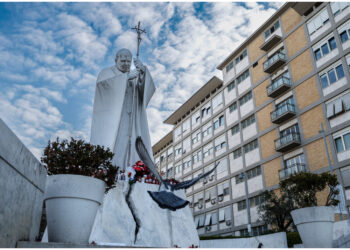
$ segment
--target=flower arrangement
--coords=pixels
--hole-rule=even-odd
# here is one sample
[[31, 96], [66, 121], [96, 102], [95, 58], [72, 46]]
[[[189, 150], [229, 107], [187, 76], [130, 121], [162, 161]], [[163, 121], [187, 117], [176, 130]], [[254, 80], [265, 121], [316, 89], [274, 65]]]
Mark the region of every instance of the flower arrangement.
[[115, 177], [117, 173], [118, 167], [114, 166], [111, 162], [114, 155], [108, 148], [106, 149], [102, 146], [89, 144], [81, 140], [77, 140], [72, 137], [70, 141], [66, 140], [60, 141], [58, 137], [54, 142], [49, 141], [44, 151], [44, 154], [41, 160], [48, 172], [48, 175], [63, 174], [71, 174], [87, 176], [103, 180], [106, 184], [106, 191], [116, 186], [115, 185]]
[[[138, 161], [132, 166], [125, 169], [127, 170], [121, 170], [118, 174], [117, 179], [119, 180], [123, 180], [127, 181], [127, 180], [131, 183], [139, 182], [151, 184], [155, 184], [159, 185], [160, 183], [159, 182], [150, 171], [148, 167], [145, 165], [143, 161]], [[180, 182], [172, 178], [170, 179], [169, 179], [164, 180], [172, 185], [178, 184]]]

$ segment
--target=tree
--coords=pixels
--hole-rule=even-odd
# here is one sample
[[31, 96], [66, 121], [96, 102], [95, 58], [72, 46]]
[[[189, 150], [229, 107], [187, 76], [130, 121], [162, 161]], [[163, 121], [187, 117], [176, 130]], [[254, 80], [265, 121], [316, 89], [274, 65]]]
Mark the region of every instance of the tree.
[[277, 196], [274, 191], [266, 191], [262, 193], [263, 197], [265, 198], [265, 202], [259, 205], [258, 210], [260, 218], [267, 224], [275, 225], [278, 231], [287, 231], [290, 226], [293, 222], [290, 212], [296, 209], [306, 207], [317, 206], [319, 203], [316, 194], [324, 190], [328, 185], [329, 191], [325, 205], [326, 206], [336, 206], [339, 202], [336, 198], [339, 193], [338, 189], [335, 187], [339, 184], [336, 176], [328, 173], [317, 174], [302, 172], [291, 176], [287, 179], [280, 181], [280, 195]]
[[291, 198], [285, 193], [281, 193], [281, 195], [277, 196], [274, 191], [266, 191], [262, 193], [264, 198], [265, 202], [259, 205], [258, 208], [259, 216], [266, 224], [270, 224], [276, 226], [276, 231], [287, 231], [287, 230], [293, 222], [290, 212], [296, 208]]

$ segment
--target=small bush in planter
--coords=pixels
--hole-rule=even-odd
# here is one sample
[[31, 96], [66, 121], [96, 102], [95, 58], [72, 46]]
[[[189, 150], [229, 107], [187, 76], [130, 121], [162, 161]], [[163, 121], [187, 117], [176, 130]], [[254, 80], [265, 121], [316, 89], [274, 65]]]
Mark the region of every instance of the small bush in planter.
[[49, 141], [44, 151], [44, 155], [40, 160], [44, 163], [49, 175], [62, 174], [73, 174], [93, 177], [102, 180], [106, 183], [106, 192], [115, 186], [115, 178], [117, 173], [118, 167], [115, 167], [111, 162], [114, 155], [108, 148], [106, 149], [102, 146], [86, 143], [82, 140], [76, 140], [72, 137], [70, 141], [66, 140], [60, 141], [58, 137], [55, 141], [51, 142]]
[[328, 185], [329, 189], [329, 193], [326, 202], [323, 206], [336, 206], [340, 202], [336, 198], [339, 192], [336, 187], [339, 183], [336, 176], [329, 173], [316, 174], [305, 172], [301, 172], [290, 177], [280, 182], [280, 186], [283, 191], [288, 194], [291, 199], [295, 202], [297, 208], [313, 207], [318, 205], [316, 194], [324, 190]]

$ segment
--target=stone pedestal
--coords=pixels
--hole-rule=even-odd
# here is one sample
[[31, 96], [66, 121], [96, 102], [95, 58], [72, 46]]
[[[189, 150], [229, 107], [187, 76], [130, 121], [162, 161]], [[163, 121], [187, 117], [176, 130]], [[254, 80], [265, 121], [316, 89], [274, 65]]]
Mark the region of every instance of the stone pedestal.
[[[125, 198], [128, 191], [129, 185], [127, 182], [119, 182], [116, 187], [105, 196], [103, 203], [99, 209], [92, 232], [90, 236], [90, 242], [94, 241], [98, 244], [119, 243], [129, 246], [160, 247], [172, 247], [176, 245], [180, 247], [188, 247], [192, 244], [199, 245], [199, 238], [195, 226], [192, 214], [188, 206], [173, 212], [169, 210], [160, 208], [151, 198], [147, 191], [158, 191], [159, 185], [140, 183], [133, 184], [128, 203]], [[183, 190], [179, 190], [174, 193], [185, 200], [185, 194]]]

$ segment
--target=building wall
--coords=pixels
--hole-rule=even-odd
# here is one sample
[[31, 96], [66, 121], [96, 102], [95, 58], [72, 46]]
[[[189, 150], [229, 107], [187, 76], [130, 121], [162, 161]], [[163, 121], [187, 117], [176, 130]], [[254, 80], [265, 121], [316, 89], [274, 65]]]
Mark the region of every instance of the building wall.
[[[211, 104], [211, 100], [219, 93], [223, 93], [224, 103], [217, 108], [215, 115], [210, 114], [201, 120], [199, 125], [191, 133], [199, 129], [208, 124], [212, 126], [211, 136], [207, 136], [205, 140], [201, 139], [191, 151], [179, 156], [179, 162], [189, 155], [193, 156], [193, 152], [200, 150], [205, 155], [206, 144], [212, 143], [214, 148], [210, 156], [196, 164], [197, 168], [180, 174], [180, 178], [186, 180], [195, 177], [214, 166], [215, 162], [224, 157], [228, 157], [228, 167], [226, 172], [221, 173], [219, 179], [215, 175], [204, 184], [200, 182], [186, 192], [190, 202], [194, 202], [193, 197], [204, 191], [214, 188], [217, 195], [219, 190], [218, 186], [222, 183], [229, 180], [229, 193], [224, 202], [198, 208], [198, 204], [192, 204], [192, 210], [195, 219], [212, 212], [219, 216], [219, 209], [230, 205], [233, 221], [246, 219], [237, 210], [237, 204], [245, 199], [245, 191], [243, 182], [236, 184], [236, 176], [260, 166], [262, 171], [258, 176], [248, 180], [249, 192], [249, 197], [254, 197], [267, 189], [277, 189], [280, 181], [280, 173], [285, 167], [285, 160], [304, 154], [305, 163], [305, 171], [319, 173], [328, 171], [328, 161], [324, 143], [320, 129], [320, 122], [324, 126], [328, 149], [333, 167], [341, 182], [346, 192], [350, 193], [350, 177], [345, 170], [350, 164], [350, 148], [338, 153], [335, 143], [336, 138], [345, 135], [350, 127], [350, 120], [345, 118], [348, 113], [343, 113], [331, 119], [327, 119], [327, 104], [340, 94], [350, 89], [350, 74], [346, 56], [350, 54], [350, 48], [343, 49], [337, 29], [341, 25], [350, 18], [350, 12], [346, 16], [343, 12], [334, 17], [329, 3], [322, 3], [308, 15], [303, 17], [290, 7], [286, 9], [263, 25], [266, 29], [260, 31], [238, 51], [234, 52], [235, 56], [227, 60], [227, 64], [222, 66], [224, 85], [214, 93], [208, 93], [209, 97], [189, 113], [188, 117]], [[322, 58], [323, 62], [322, 66], [318, 67], [314, 53], [314, 46], [331, 33], [334, 33], [338, 54], [327, 59]], [[322, 89], [321, 74], [328, 67], [338, 61], [342, 63], [344, 71], [344, 77], [329, 87]], [[238, 235], [247, 228], [246, 221], [242, 224], [233, 223], [228, 226], [212, 227], [211, 231], [206, 231], [204, 227], [199, 227], [198, 231], [201, 235], [228, 234]], [[283, 39], [267, 52], [260, 49], [266, 39], [263, 32], [273, 25], [279, 19], [280, 27], [277, 32]], [[266, 88], [272, 85], [273, 81], [283, 74], [288, 69], [291, 86], [274, 97], [269, 97]], [[264, 71], [264, 64], [280, 47], [284, 47], [286, 57], [285, 64], [270, 73]], [[271, 113], [277, 110], [279, 105], [289, 97], [293, 97], [295, 108], [288, 119], [283, 112], [282, 121], [273, 123], [271, 117]], [[314, 34], [310, 35], [307, 25], [322, 9], [326, 9], [329, 15], [329, 22]], [[284, 142], [290, 137], [283, 137], [281, 133], [292, 126], [298, 126], [300, 139], [293, 139], [293, 146], [289, 148], [283, 143], [284, 150], [276, 151], [275, 141]], [[226, 72], [226, 66], [247, 49], [247, 55], [239, 65], [234, 65], [230, 71]], [[215, 153], [214, 140], [221, 136], [225, 137], [226, 144], [219, 154]], [[225, 122], [214, 132], [214, 123], [218, 115], [223, 113]], [[245, 69], [249, 69], [249, 77], [238, 85], [237, 78]], [[244, 152], [247, 144], [257, 140], [257, 148], [249, 152]], [[252, 99], [244, 103], [241, 99], [251, 91]], [[245, 120], [253, 114], [255, 122], [247, 125]], [[187, 118], [186, 114], [182, 121], [175, 125], [174, 129], [180, 127]], [[235, 80], [235, 88], [228, 91], [227, 86]], [[239, 124], [239, 131], [232, 134], [231, 128]], [[230, 113], [229, 107], [236, 102], [238, 107]], [[253, 227], [262, 224], [253, 221]], [[350, 207], [350, 194], [346, 203]], [[174, 144], [176, 145], [184, 139], [180, 139]], [[155, 157], [163, 153], [159, 151]]]

